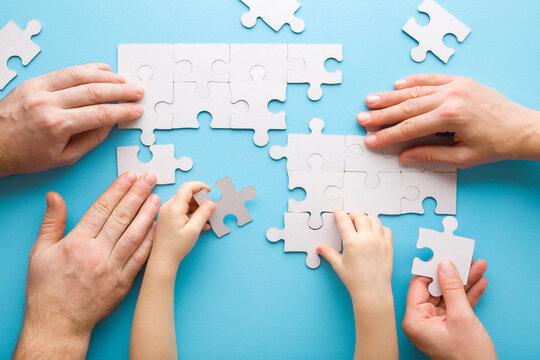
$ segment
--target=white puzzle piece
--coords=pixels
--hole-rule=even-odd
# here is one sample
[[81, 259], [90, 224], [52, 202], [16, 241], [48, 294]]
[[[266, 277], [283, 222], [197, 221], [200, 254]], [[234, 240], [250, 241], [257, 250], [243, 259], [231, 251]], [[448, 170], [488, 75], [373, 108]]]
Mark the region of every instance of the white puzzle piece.
[[153, 157], [151, 161], [144, 163], [138, 159], [139, 146], [135, 146], [117, 147], [117, 157], [118, 175], [127, 171], [131, 171], [140, 176], [147, 172], [157, 175], [157, 185], [174, 184], [176, 181], [176, 170], [189, 171], [193, 166], [193, 161], [188, 157], [183, 157], [179, 159], [175, 158], [175, 150], [174, 145], [153, 145], [149, 147]]
[[405, 191], [413, 189], [419, 195], [415, 198], [405, 198], [401, 199], [401, 214], [411, 213], [424, 214], [423, 202], [426, 198], [431, 197], [435, 199], [437, 203], [435, 213], [452, 215], [456, 214], [457, 194], [457, 173], [442, 173], [430, 171], [422, 172], [408, 172], [402, 173], [402, 186]]
[[[217, 207], [209, 220], [210, 225], [217, 236], [221, 237], [230, 233], [230, 228], [224, 224], [224, 218], [228, 215], [233, 215], [236, 217], [238, 226], [243, 226], [253, 220], [245, 205], [246, 201], [254, 199], [257, 193], [255, 188], [251, 186], [245, 187], [238, 193], [231, 179], [228, 176], [216, 182], [216, 187], [220, 189], [222, 194], [221, 198], [215, 202]], [[202, 190], [194, 195], [194, 198], [200, 206], [201, 205], [211, 200], [206, 190]]]
[[453, 262], [457, 269], [464, 285], [467, 285], [475, 244], [475, 240], [453, 235], [459, 224], [456, 219], [452, 217], [446, 217], [443, 221], [444, 232], [439, 232], [434, 230], [421, 228], [419, 230], [419, 236], [417, 244], [417, 249], [426, 248], [430, 248], [433, 252], [433, 256], [429, 261], [425, 262], [418, 258], [414, 258], [411, 272], [415, 275], [430, 277], [434, 280], [429, 284], [428, 289], [432, 296], [441, 296], [442, 294], [438, 279], [438, 267], [441, 261], [445, 260], [449, 260]]
[[303, 20], [295, 16], [296, 11], [300, 8], [301, 4], [295, 0], [240, 0], [251, 9], [250, 11], [244, 14], [241, 19], [243, 25], [247, 28], [253, 28], [256, 24], [257, 19], [260, 18], [272, 28], [276, 32], [280, 30], [285, 24], [289, 24], [293, 32], [298, 33], [304, 32], [305, 24]]
[[450, 57], [454, 54], [455, 50], [446, 46], [443, 41], [444, 37], [448, 34], [453, 34], [459, 42], [463, 42], [472, 30], [443, 8], [433, 0], [424, 0], [418, 8], [419, 12], [426, 13], [430, 18], [429, 24], [425, 26], [419, 26], [414, 18], [410, 18], [402, 29], [406, 33], [416, 40], [420, 44], [411, 50], [411, 55], [412, 59], [417, 62], [421, 62], [425, 60], [428, 51], [430, 51], [446, 64]]
[[307, 83], [311, 85], [308, 91], [308, 96], [311, 100], [316, 101], [321, 100], [323, 93], [322, 84], [342, 84], [342, 73], [340, 70], [333, 72], [328, 72], [325, 67], [326, 60], [333, 59], [341, 62], [343, 59], [343, 46], [339, 44], [288, 44], [288, 59], [292, 62], [300, 61], [304, 64], [299, 71], [297, 66], [288, 72], [288, 83]]
[[306, 193], [305, 199], [301, 201], [290, 199], [288, 203], [288, 211], [292, 213], [299, 213], [306, 212], [311, 214], [308, 224], [312, 229], [320, 229], [323, 225], [322, 214], [327, 212], [329, 213], [343, 208], [343, 199], [337, 199], [331, 200], [325, 197], [326, 188], [330, 186], [343, 187], [344, 172], [327, 172], [322, 170], [323, 160], [320, 155], [316, 154], [310, 157], [309, 162], [311, 169], [310, 171], [289, 171], [289, 189], [292, 190], [296, 188], [303, 188]]
[[327, 245], [332, 247], [338, 251], [341, 251], [342, 245], [341, 237], [334, 218], [333, 214], [325, 212], [322, 216], [324, 225], [320, 229], [316, 230], [311, 229], [308, 225], [308, 220], [309, 214], [305, 213], [284, 213], [284, 229], [271, 228], [267, 230], [266, 237], [271, 242], [276, 242], [284, 239], [284, 252], [303, 252], [307, 253], [306, 264], [310, 269], [315, 269], [320, 266], [321, 260], [316, 251], [317, 246], [322, 245]]
[[36, 20], [28, 22], [25, 30], [21, 30], [13, 21], [9, 21], [0, 31], [0, 90], [2, 90], [17, 76], [17, 72], [8, 68], [7, 63], [10, 58], [14, 57], [18, 57], [22, 60], [22, 64], [26, 66], [39, 54], [41, 50], [39, 46], [32, 41], [32, 37], [41, 32], [41, 23]]
[[208, 84], [212, 82], [229, 83], [229, 76], [226, 74], [218, 74], [213, 71], [213, 66], [216, 61], [222, 61], [226, 63], [230, 61], [230, 44], [204, 44], [174, 44], [174, 59], [175, 65], [174, 82], [193, 82], [197, 84], [196, 89], [197, 96], [204, 98], [211, 94]]

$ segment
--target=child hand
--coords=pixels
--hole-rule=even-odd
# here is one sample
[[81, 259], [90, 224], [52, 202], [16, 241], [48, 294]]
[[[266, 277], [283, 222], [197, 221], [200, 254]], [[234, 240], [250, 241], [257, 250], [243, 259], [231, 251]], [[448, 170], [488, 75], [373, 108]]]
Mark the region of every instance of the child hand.
[[200, 182], [189, 182], [182, 185], [172, 199], [163, 205], [159, 211], [156, 230], [152, 252], [150, 257], [150, 261], [155, 262], [161, 262], [172, 266], [176, 269], [185, 256], [190, 252], [197, 241], [202, 230], [207, 230], [211, 227], [206, 223], [215, 210], [216, 206], [214, 202], [208, 202], [199, 207], [193, 198], [193, 195], [203, 189], [210, 191], [210, 187]]
[[347, 288], [353, 301], [367, 299], [382, 298], [392, 296], [391, 287], [391, 279], [393, 263], [393, 255], [392, 234], [391, 230], [383, 226], [378, 218], [365, 215], [361, 213], [354, 213], [349, 216], [344, 211], [335, 211], [335, 217], [343, 242], [343, 256], [335, 249], [323, 244], [317, 248], [318, 253], [324, 257], [332, 266]]

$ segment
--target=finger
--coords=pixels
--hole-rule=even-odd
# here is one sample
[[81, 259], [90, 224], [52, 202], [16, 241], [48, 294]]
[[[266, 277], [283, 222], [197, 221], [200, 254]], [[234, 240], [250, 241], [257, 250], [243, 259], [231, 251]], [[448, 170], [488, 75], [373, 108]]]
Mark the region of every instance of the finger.
[[368, 220], [370, 221], [371, 227], [373, 230], [373, 231], [382, 235], [384, 234], [382, 223], [378, 217], [372, 216], [368, 216]]
[[88, 63], [90, 64], [81, 65], [84, 66], [101, 70], [106, 71], [110, 71], [111, 69], [109, 64], [103, 63]]
[[90, 237], [96, 237], [102, 229], [105, 223], [115, 208], [121, 200], [130, 189], [137, 179], [137, 176], [132, 172], [126, 172], [119, 176], [112, 184], [96, 201], [85, 214], [75, 229], [82, 232]]
[[135, 103], [122, 103], [120, 104], [105, 104], [93, 105], [79, 108], [64, 110], [67, 120], [66, 129], [69, 133], [74, 134], [83, 132], [103, 127], [111, 127], [120, 122], [134, 120], [140, 117], [144, 113], [144, 108], [141, 104]]
[[83, 156], [103, 142], [109, 135], [111, 129], [109, 126], [100, 128], [73, 135], [60, 156], [61, 162], [67, 165], [72, 164], [79, 160]]
[[457, 79], [456, 77], [448, 75], [438, 74], [416, 74], [397, 81], [395, 83], [395, 89], [403, 89], [412, 87], [417, 86], [438, 86], [447, 84]]
[[132, 283], [138, 273], [147, 260], [149, 256], [151, 251], [156, 228], [156, 222], [154, 222], [150, 228], [144, 239], [141, 243], [137, 249], [131, 256], [124, 267], [122, 273], [125, 279], [130, 283]]
[[370, 231], [372, 230], [371, 223], [368, 217], [368, 216], [363, 213], [357, 212], [350, 214], [352, 220], [353, 220], [354, 225], [357, 232], [366, 231]]
[[131, 223], [137, 213], [150, 194], [153, 188], [155, 187], [157, 179], [155, 175], [151, 173], [147, 173], [137, 180], [135, 183], [114, 209], [104, 225], [98, 236], [99, 239], [109, 245], [110, 249], [112, 249]]
[[352, 221], [351, 217], [341, 210], [334, 211], [334, 216], [339, 231], [344, 242], [344, 246], [346, 247], [346, 243], [350, 241], [354, 236], [356, 234], [356, 230]]
[[127, 101], [135, 101], [141, 99], [144, 93], [144, 87], [139, 84], [123, 84], [101, 83], [92, 83], [69, 88], [56, 92], [58, 105], [65, 109], [75, 108], [97, 104], [112, 102]]
[[342, 256], [336, 249], [330, 246], [326, 245], [319, 245], [321, 246], [317, 246], [316, 250], [318, 254], [322, 256], [333, 268], [336, 272], [338, 272], [337, 270]]
[[477, 304], [480, 299], [483, 295], [486, 290], [488, 285], [488, 280], [484, 277], [483, 277], [479, 280], [471, 287], [467, 293], [467, 299], [472, 309], [473, 308], [477, 305]]
[[202, 231], [212, 215], [216, 209], [216, 205], [213, 201], [209, 201], [200, 206], [192, 215], [188, 222], [185, 226], [185, 228], [198, 233], [198, 235]]
[[469, 273], [468, 281], [466, 286], [465, 287], [465, 291], [467, 291], [482, 278], [484, 274], [487, 270], [487, 263], [485, 260], [481, 259], [472, 264]]
[[147, 233], [152, 225], [157, 214], [161, 203], [159, 196], [152, 194], [146, 200], [133, 221], [122, 235], [116, 244], [111, 254], [111, 259], [117, 263], [122, 268], [123, 268], [132, 255], [140, 245], [144, 239]]
[[405, 150], [400, 156], [400, 162], [405, 164], [417, 161], [425, 163], [445, 163], [460, 167], [466, 167], [469, 163], [468, 159], [472, 159], [473, 155], [470, 149], [457, 145], [453, 146], [441, 145], [424, 145], [422, 146], [415, 147]]
[[418, 98], [434, 94], [440, 90], [440, 88], [435, 86], [416, 86], [411, 88], [386, 92], [379, 93], [368, 95], [365, 99], [366, 104], [369, 108], [374, 109], [379, 109], [388, 107], [403, 103], [407, 100], [412, 99]]
[[448, 260], [442, 260], [438, 267], [438, 274], [439, 282], [445, 302], [449, 318], [450, 318], [454, 315], [461, 314], [466, 314], [471, 311], [472, 311], [467, 298], [461, 278], [454, 264]]
[[46, 196], [46, 200], [47, 206], [35, 245], [37, 247], [54, 244], [62, 239], [65, 233], [67, 217], [67, 210], [66, 205], [62, 197], [58, 193], [50, 192]]
[[209, 186], [201, 182], [189, 182], [181, 185], [179, 189], [173, 197], [172, 200], [178, 204], [187, 205], [185, 209], [189, 209], [189, 205], [193, 199], [193, 194], [194, 194], [202, 190], [210, 191], [211, 189]]
[[411, 280], [409, 285], [409, 289], [407, 295], [407, 306], [412, 305], [416, 305], [423, 304], [428, 302], [431, 296], [428, 290], [428, 286], [432, 279], [426, 277], [418, 276], [414, 276]]
[[386, 227], [384, 227], [384, 236], [386, 241], [391, 245], [393, 244], [393, 235], [392, 230]]
[[81, 65], [55, 71], [42, 76], [40, 79], [46, 83], [49, 91], [57, 91], [69, 88], [74, 86], [92, 83], [114, 83], [118, 84], [126, 82], [126, 78], [122, 75], [113, 73], [107, 70], [101, 70], [99, 65]]

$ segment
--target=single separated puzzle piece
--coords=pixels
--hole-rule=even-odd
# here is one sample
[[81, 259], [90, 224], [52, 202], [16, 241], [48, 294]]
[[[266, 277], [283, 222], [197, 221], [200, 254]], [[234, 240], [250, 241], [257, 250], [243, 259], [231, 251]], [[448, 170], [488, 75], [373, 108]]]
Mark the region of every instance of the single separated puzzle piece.
[[[209, 220], [211, 226], [216, 235], [220, 238], [230, 233], [230, 228], [224, 224], [224, 218], [228, 215], [233, 215], [236, 217], [238, 226], [243, 226], [253, 220], [245, 205], [245, 201], [254, 199], [257, 193], [256, 189], [251, 186], [245, 187], [238, 193], [231, 179], [228, 176], [215, 183], [216, 187], [220, 189], [222, 193], [222, 197], [216, 201], [216, 208]], [[194, 194], [194, 198], [199, 205], [211, 201], [206, 190], [202, 190]]]
[[172, 184], [176, 183], [175, 174], [177, 169], [184, 171], [189, 171], [193, 166], [193, 162], [191, 158], [187, 157], [183, 157], [179, 159], [175, 159], [175, 150], [174, 145], [155, 145], [149, 146], [153, 156], [151, 161], [144, 163], [138, 159], [139, 146], [135, 146], [117, 147], [117, 157], [118, 175], [128, 171], [133, 171], [138, 177], [148, 172], [157, 175], [157, 185]]
[[25, 30], [21, 30], [13, 21], [8, 22], [0, 31], [0, 90], [3, 90], [7, 85], [12, 80], [17, 76], [17, 72], [8, 68], [7, 63], [10, 58], [15, 57], [21, 58], [23, 66], [27, 66], [41, 51], [40, 47], [30, 39], [41, 32], [41, 23], [36, 20], [28, 22]]
[[414, 18], [410, 18], [402, 29], [406, 33], [416, 40], [420, 44], [411, 50], [411, 55], [412, 59], [417, 62], [421, 62], [425, 60], [428, 51], [430, 51], [446, 64], [450, 57], [454, 54], [455, 50], [446, 46], [443, 41], [444, 37], [448, 34], [454, 35], [459, 42], [463, 42], [472, 30], [443, 8], [433, 0], [424, 0], [418, 8], [418, 12], [426, 13], [430, 18], [429, 24], [425, 26], [419, 26]]
[[280, 30], [287, 22], [290, 26], [292, 31], [296, 33], [300, 33], [304, 31], [305, 27], [305, 22], [301, 19], [295, 16], [296, 11], [300, 8], [301, 4], [295, 0], [239, 0], [250, 8], [250, 11], [244, 14], [241, 19], [243, 26], [247, 28], [253, 28], [256, 24], [257, 19], [260, 18], [272, 28], [276, 32]]
[[322, 245], [327, 245], [332, 247], [338, 251], [341, 251], [342, 245], [341, 237], [332, 213], [324, 213], [322, 217], [324, 224], [321, 229], [315, 230], [311, 229], [308, 225], [309, 214], [305, 213], [284, 213], [284, 229], [271, 228], [267, 230], [266, 237], [271, 242], [276, 242], [284, 239], [284, 252], [303, 252], [307, 253], [306, 264], [309, 268], [314, 269], [320, 266], [321, 261], [316, 250], [317, 246]]
[[458, 223], [456, 219], [452, 217], [445, 217], [443, 221], [444, 232], [439, 232], [434, 230], [421, 228], [419, 230], [419, 236], [417, 244], [417, 249], [426, 248], [430, 248], [433, 252], [433, 257], [429, 260], [425, 262], [418, 258], [413, 259], [412, 274], [429, 277], [434, 280], [429, 284], [428, 289], [432, 296], [441, 296], [442, 294], [438, 279], [438, 267], [441, 261], [445, 260], [449, 260], [453, 262], [457, 269], [464, 285], [467, 285], [475, 244], [475, 240], [467, 238], [456, 236], [452, 233], [458, 228]]

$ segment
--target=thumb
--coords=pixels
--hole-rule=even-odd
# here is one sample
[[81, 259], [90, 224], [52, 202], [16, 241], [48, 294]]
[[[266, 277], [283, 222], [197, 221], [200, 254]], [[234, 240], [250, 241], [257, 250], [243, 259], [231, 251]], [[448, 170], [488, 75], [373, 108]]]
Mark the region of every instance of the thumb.
[[458, 314], [462, 315], [472, 311], [466, 295], [462, 280], [455, 265], [450, 260], [444, 260], [439, 264], [438, 273], [439, 284], [441, 288], [446, 305], [449, 319]]
[[57, 242], [63, 238], [65, 231], [67, 216], [67, 211], [65, 203], [61, 196], [57, 193], [53, 192], [49, 192], [46, 196], [47, 207], [44, 216], [36, 244], [51, 244]]
[[[405, 151], [401, 154], [400, 159], [401, 163], [406, 163], [414, 161], [418, 161], [424, 163], [445, 163], [453, 165], [456, 165], [456, 159], [466, 159], [469, 157], [468, 150], [462, 147], [439, 145], [425, 145], [412, 148]], [[457, 165], [463, 165], [462, 163]]]
[[216, 204], [212, 201], [208, 201], [200, 206], [198, 208], [192, 215], [186, 227], [190, 227], [199, 233], [201, 232], [214, 212], [216, 208]]
[[341, 256], [341, 254], [334, 248], [330, 246], [326, 245], [321, 245], [316, 248], [318, 254], [322, 256], [326, 261], [330, 263], [330, 264], [334, 269], [337, 272], [336, 267], [339, 263]]

